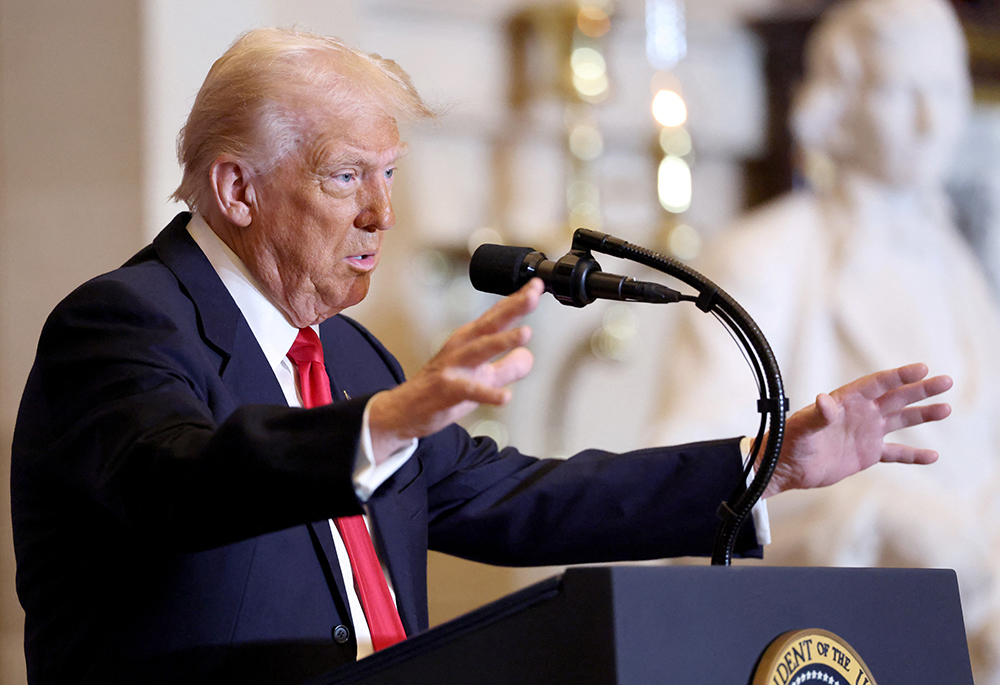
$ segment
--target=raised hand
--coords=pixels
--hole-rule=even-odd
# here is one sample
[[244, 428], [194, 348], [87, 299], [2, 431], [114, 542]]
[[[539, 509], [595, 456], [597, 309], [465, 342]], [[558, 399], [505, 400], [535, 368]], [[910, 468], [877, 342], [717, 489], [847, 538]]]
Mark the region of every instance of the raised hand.
[[468, 414], [481, 404], [504, 405], [511, 399], [511, 391], [506, 386], [525, 377], [533, 365], [533, 356], [524, 346], [530, 338], [530, 328], [515, 325], [536, 307], [544, 290], [543, 282], [535, 278], [516, 293], [500, 301], [477, 319], [459, 328], [432, 359], [412, 378], [393, 389], [377, 394], [371, 401], [369, 421], [375, 459], [377, 464], [405, 443], [438, 431]]
[[950, 406], [943, 403], [915, 406], [910, 405], [945, 392], [952, 387], [952, 380], [947, 375], [927, 379], [928, 367], [923, 364], [914, 364], [862, 377], [828, 394], [819, 394], [815, 403], [788, 417], [780, 458], [764, 497], [789, 489], [821, 487], [834, 484], [879, 462], [896, 462], [926, 465], [937, 460], [937, 452], [883, 441], [886, 435], [900, 429], [946, 418], [951, 412]]

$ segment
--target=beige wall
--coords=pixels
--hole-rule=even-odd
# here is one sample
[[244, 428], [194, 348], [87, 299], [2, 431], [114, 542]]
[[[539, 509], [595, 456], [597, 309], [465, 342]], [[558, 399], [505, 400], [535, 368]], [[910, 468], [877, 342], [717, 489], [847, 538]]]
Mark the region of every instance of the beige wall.
[[0, 6], [0, 235], [0, 433], [3, 469], [0, 546], [0, 682], [10, 685], [25, 682], [21, 638], [22, 616], [14, 595], [7, 481], [9, 446], [16, 406], [44, 317], [57, 301], [85, 278], [118, 265], [141, 245], [141, 139], [138, 12], [133, 0], [90, 0], [84, 3], [37, 0], [5, 0]]

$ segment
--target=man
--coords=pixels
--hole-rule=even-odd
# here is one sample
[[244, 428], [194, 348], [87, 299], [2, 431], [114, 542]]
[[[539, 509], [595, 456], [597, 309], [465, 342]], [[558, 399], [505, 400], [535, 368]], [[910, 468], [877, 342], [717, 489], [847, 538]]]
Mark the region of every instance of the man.
[[[529, 372], [528, 330], [516, 323], [537, 305], [543, 287], [535, 281], [456, 332], [428, 364], [409, 381], [378, 341], [340, 312], [363, 299], [385, 234], [395, 221], [389, 201], [395, 162], [401, 152], [396, 117], [428, 114], [405, 75], [392, 63], [348, 49], [336, 41], [291, 31], [259, 30], [243, 36], [212, 68], [196, 100], [179, 147], [185, 175], [177, 194], [192, 206], [124, 267], [83, 285], [55, 309], [43, 331], [16, 427], [12, 472], [12, 499], [19, 595], [26, 612], [26, 650], [31, 683], [136, 682], [295, 682], [353, 660], [383, 638], [381, 614], [369, 613], [365, 576], [341, 521], [365, 513], [387, 575], [406, 635], [427, 628], [426, 557], [428, 547], [491, 563], [531, 565], [702, 554], [710, 550], [717, 504], [741, 484], [740, 439], [614, 455], [590, 451], [566, 461], [540, 461], [469, 435], [452, 423], [480, 403], [502, 404], [511, 398], [506, 386]], [[917, 365], [869, 377], [833, 393], [789, 419], [788, 452], [770, 491], [828, 484], [880, 460], [927, 463], [935, 453], [882, 445], [886, 431], [947, 416], [947, 405], [908, 406], [947, 389], [948, 378], [922, 380], [927, 368]], [[318, 329], [323, 359], [301, 357]], [[760, 552], [750, 529], [738, 541], [743, 553]]]

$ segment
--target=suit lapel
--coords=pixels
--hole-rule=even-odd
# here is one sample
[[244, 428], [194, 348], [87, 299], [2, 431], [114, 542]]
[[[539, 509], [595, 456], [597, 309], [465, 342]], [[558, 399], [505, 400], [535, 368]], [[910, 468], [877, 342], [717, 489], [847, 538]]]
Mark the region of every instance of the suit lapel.
[[352, 614], [347, 604], [347, 592], [344, 579], [340, 567], [330, 526], [330, 520], [308, 523], [314, 543], [318, 547], [317, 552], [328, 581], [336, 590], [334, 597], [338, 612], [349, 621]]
[[427, 593], [426, 578], [427, 551], [426, 489], [419, 487], [407, 488], [422, 472], [422, 462], [414, 455], [369, 499], [368, 508], [375, 537], [395, 590], [398, 610], [407, 634], [412, 635], [426, 628], [428, 620], [426, 602]]
[[220, 375], [232, 392], [237, 405], [251, 403], [285, 404], [284, 395], [261, 349], [241, 312], [207, 258], [185, 228], [192, 215], [186, 212], [178, 215], [153, 241], [153, 246], [161, 260], [175, 275], [194, 304], [201, 334], [205, 343], [221, 356]]
[[[202, 336], [206, 344], [220, 356], [220, 376], [233, 395], [235, 405], [255, 403], [286, 405], [286, 400], [280, 386], [247, 322], [211, 264], [185, 228], [192, 215], [186, 212], [178, 215], [153, 241], [153, 246], [161, 260], [176, 276], [193, 302]], [[331, 588], [343, 616], [350, 617], [343, 599], [346, 595], [328, 521], [309, 523], [310, 534], [332, 581]]]
[[200, 330], [207, 343], [227, 357], [231, 356], [238, 322], [244, 318], [207, 258], [185, 228], [192, 217], [190, 213], [182, 212], [153, 240], [153, 246], [161, 260], [176, 276], [196, 307]]

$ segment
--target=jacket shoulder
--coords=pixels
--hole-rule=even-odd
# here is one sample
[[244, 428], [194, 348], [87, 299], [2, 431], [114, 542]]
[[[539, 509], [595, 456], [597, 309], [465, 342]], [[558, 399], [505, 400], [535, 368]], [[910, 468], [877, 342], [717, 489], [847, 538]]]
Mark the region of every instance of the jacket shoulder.
[[405, 375], [399, 362], [377, 338], [365, 327], [354, 319], [343, 314], [339, 314], [322, 323], [320, 329], [325, 346], [331, 346], [336, 350], [347, 351], [354, 357], [363, 358], [368, 355], [372, 355], [387, 368], [396, 384], [405, 382]]

